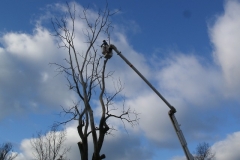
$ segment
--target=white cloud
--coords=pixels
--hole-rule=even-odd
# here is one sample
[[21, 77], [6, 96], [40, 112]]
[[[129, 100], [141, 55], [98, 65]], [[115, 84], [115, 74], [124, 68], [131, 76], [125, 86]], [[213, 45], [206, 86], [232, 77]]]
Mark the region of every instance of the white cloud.
[[233, 133], [228, 135], [227, 138], [214, 144], [212, 147], [213, 151], [215, 152], [215, 156], [217, 160], [224, 160], [228, 159], [235, 160], [239, 160], [240, 158], [239, 145], [240, 147], [240, 132], [235, 132]]
[[49, 31], [44, 28], [40, 26], [36, 26], [35, 31], [34, 29], [33, 35], [24, 33], [16, 33], [12, 32], [4, 34], [5, 35], [1, 38], [1, 42], [3, 43], [5, 51], [12, 55], [17, 57], [23, 59], [35, 62], [38, 61], [45, 60], [46, 56], [50, 58], [52, 54], [56, 52], [56, 49], [53, 36], [50, 35]]
[[240, 86], [239, 80], [240, 76], [240, 69], [239, 71], [240, 65], [239, 61], [240, 59], [240, 47], [239, 43], [240, 39], [240, 34], [239, 30], [240, 26], [240, 4], [238, 0], [228, 0], [224, 8], [225, 10], [224, 14], [219, 16], [216, 20], [214, 24], [210, 29], [210, 32], [211, 40], [215, 48], [214, 56], [217, 63], [221, 66], [225, 80], [226, 84], [228, 90], [225, 91], [226, 96], [234, 97], [238, 97], [239, 96], [235, 96], [239, 94]]
[[168, 91], [169, 96], [173, 97], [177, 97], [182, 100], [195, 106], [202, 106], [207, 103], [209, 104], [215, 101], [220, 97], [223, 92], [223, 89], [221, 89], [223, 83], [221, 74], [214, 65], [206, 64], [202, 63], [205, 62], [193, 55], [187, 55], [176, 53], [173, 56], [169, 57], [165, 60], [163, 64], [165, 64], [162, 70], [156, 73], [160, 88]]
[[35, 157], [31, 154], [33, 153], [33, 149], [31, 145], [30, 140], [26, 139], [22, 140], [20, 148], [20, 149], [25, 152], [19, 154], [21, 155], [17, 157], [16, 160], [27, 159], [32, 159]]
[[[47, 65], [51, 62], [58, 62], [63, 59], [62, 51], [58, 50], [53, 36], [51, 36], [49, 31], [44, 28], [37, 26], [33, 34], [33, 35], [22, 33], [13, 32], [4, 34], [0, 39], [3, 46], [0, 53], [1, 57], [1, 62], [0, 77], [1, 81], [0, 85], [1, 89], [0, 94], [1, 103], [0, 107], [2, 111], [0, 115], [0, 119], [14, 113], [14, 114], [23, 113], [27, 111], [34, 111], [37, 107], [50, 106], [55, 108], [66, 104], [69, 98], [69, 94], [67, 91], [66, 82], [59, 76], [55, 76], [54, 68]], [[71, 93], [71, 99], [75, 98]], [[34, 104], [34, 108], [30, 107]]]
[[152, 93], [147, 93], [149, 94], [139, 95], [136, 99], [130, 100], [126, 104], [132, 107], [138, 112], [140, 113], [139, 117], [140, 117], [139, 125], [140, 127], [140, 131], [143, 131], [143, 133], [148, 139], [154, 143], [155, 143], [160, 147], [170, 148], [176, 146], [177, 139], [168, 115], [169, 108], [154, 94]]

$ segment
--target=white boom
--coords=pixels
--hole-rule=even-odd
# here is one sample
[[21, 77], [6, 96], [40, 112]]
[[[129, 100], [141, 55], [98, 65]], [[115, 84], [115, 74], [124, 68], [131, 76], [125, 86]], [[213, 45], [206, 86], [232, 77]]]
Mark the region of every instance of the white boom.
[[193, 157], [189, 151], [187, 145], [187, 143], [181, 130], [176, 118], [174, 114], [176, 113], [176, 109], [159, 93], [145, 77], [129, 62], [113, 44], [108, 45], [106, 41], [104, 39], [102, 46], [101, 44], [102, 52], [104, 55], [104, 57], [110, 59], [112, 56], [112, 50], [114, 50], [129, 66], [141, 77], [154, 92], [161, 98], [170, 109], [169, 113], [168, 113], [174, 128], [178, 137], [182, 147], [186, 156], [187, 160], [193, 160]]

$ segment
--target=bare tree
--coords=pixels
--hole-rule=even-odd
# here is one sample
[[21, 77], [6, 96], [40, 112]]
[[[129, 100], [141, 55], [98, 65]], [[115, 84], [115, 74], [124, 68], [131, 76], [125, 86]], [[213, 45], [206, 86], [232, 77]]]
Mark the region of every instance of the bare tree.
[[198, 145], [196, 149], [196, 155], [194, 156], [194, 160], [214, 160], [215, 156], [215, 152], [214, 154], [212, 150], [211, 149], [211, 148], [208, 143], [204, 142], [199, 144]]
[[[99, 35], [105, 35], [106, 39], [110, 42], [110, 30], [113, 28], [110, 19], [116, 12], [112, 12], [108, 9], [108, 5], [107, 3], [104, 9], [99, 11], [94, 20], [88, 17], [89, 14], [88, 9], [83, 9], [81, 15], [76, 16], [75, 4], [67, 4], [67, 11], [65, 16], [61, 18], [56, 18], [52, 20], [56, 35], [60, 39], [59, 46], [67, 49], [67, 57], [64, 65], [53, 63], [58, 67], [58, 71], [65, 74], [70, 90], [75, 91], [79, 99], [78, 101], [73, 103], [73, 106], [67, 109], [63, 107], [63, 112], [68, 115], [69, 119], [57, 125], [64, 124], [77, 119], [78, 123], [77, 130], [81, 140], [78, 144], [79, 150], [80, 150], [81, 160], [88, 160], [88, 152], [89, 148], [88, 139], [91, 136], [93, 144], [93, 151], [92, 160], [100, 160], [105, 158], [105, 154], [100, 154], [106, 134], [110, 133], [110, 131], [114, 130], [114, 126], [110, 126], [108, 123], [110, 118], [116, 118], [120, 120], [124, 123], [126, 122], [134, 125], [138, 123], [138, 114], [133, 110], [128, 107], [125, 107], [123, 102], [122, 110], [120, 112], [114, 105], [114, 100], [119, 93], [123, 90], [120, 79], [115, 87], [115, 92], [113, 93], [108, 92], [106, 83], [106, 79], [112, 77], [113, 72], [106, 72], [106, 68], [109, 58], [104, 59], [102, 55], [98, 53], [101, 44], [96, 44], [99, 37]], [[75, 21], [82, 21], [87, 27], [82, 31], [84, 36], [85, 42], [87, 49], [76, 51], [79, 44], [75, 43], [76, 34], [75, 31]], [[95, 99], [92, 97], [98, 97], [99, 103], [101, 109], [100, 118], [95, 111], [97, 107], [91, 102]]]
[[50, 131], [43, 134], [40, 132], [37, 133], [36, 137], [33, 137], [30, 142], [33, 150], [32, 154], [36, 160], [51, 160], [66, 159], [66, 154], [70, 149], [71, 148], [64, 147], [64, 142], [66, 139], [66, 131], [57, 131], [55, 127], [53, 127]]
[[3, 143], [0, 147], [0, 160], [11, 160], [15, 159], [18, 155], [17, 153], [13, 153], [13, 147], [11, 143]]

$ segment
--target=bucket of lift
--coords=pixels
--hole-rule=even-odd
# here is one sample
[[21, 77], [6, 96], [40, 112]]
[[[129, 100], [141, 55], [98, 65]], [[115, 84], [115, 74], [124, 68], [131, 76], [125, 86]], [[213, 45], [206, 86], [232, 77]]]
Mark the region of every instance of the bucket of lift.
[[103, 40], [103, 44], [101, 45], [102, 51], [103, 56], [104, 54], [104, 58], [109, 59], [112, 57], [113, 53], [112, 54], [112, 49], [105, 40]]

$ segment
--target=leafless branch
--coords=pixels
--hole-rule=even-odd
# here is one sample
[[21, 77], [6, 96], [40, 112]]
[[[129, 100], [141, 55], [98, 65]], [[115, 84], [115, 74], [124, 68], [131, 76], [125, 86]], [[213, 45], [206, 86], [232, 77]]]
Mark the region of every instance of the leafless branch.
[[62, 157], [66, 158], [66, 153], [69, 152], [70, 148], [71, 147], [64, 147], [64, 142], [66, 139], [66, 131], [57, 131], [57, 128], [52, 126], [51, 131], [50, 131], [43, 134], [40, 132], [38, 132], [36, 136], [33, 137], [30, 141], [33, 151], [32, 153], [36, 160], [57, 160], [58, 157]]
[[13, 147], [11, 143], [4, 143], [0, 145], [0, 160], [11, 160], [15, 159], [18, 155], [17, 153], [13, 153]]
[[196, 149], [196, 153], [194, 157], [194, 160], [213, 160], [215, 158], [215, 154], [212, 150], [208, 143], [204, 142], [203, 143], [199, 143]]

